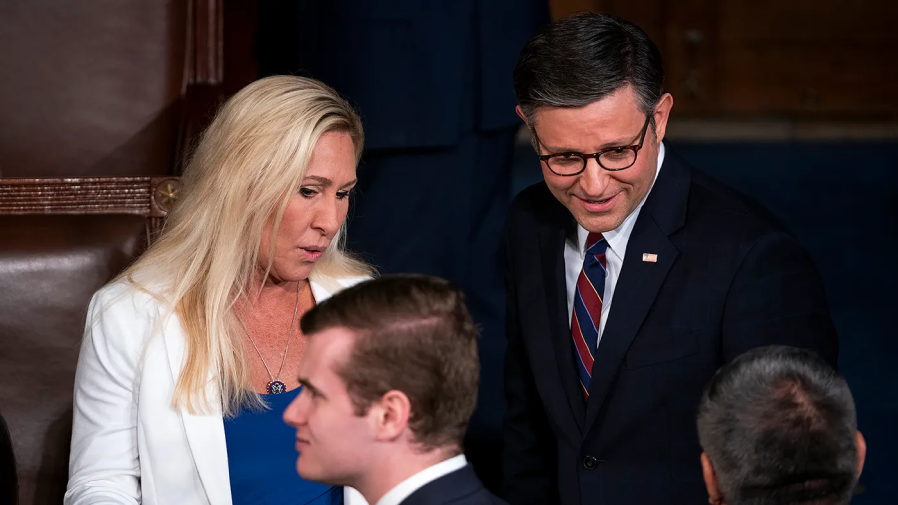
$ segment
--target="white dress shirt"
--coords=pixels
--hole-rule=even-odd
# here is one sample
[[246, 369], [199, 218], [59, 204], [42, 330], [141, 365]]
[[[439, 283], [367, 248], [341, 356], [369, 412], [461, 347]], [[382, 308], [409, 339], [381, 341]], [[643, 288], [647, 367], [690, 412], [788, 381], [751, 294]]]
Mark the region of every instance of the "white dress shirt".
[[[598, 334], [597, 349], [612, 307], [614, 290], [622, 269], [629, 238], [642, 207], [652, 188], [650, 187], [646, 195], [633, 212], [615, 229], [602, 233], [608, 244], [606, 252], [606, 274], [603, 297], [602, 309]], [[586, 241], [589, 232], [578, 223], [576, 237], [568, 237], [565, 244], [564, 253], [567, 295], [568, 323], [570, 325], [578, 277], [582, 269], [586, 253]], [[665, 152], [664, 143], [660, 144], [654, 183], [657, 178], [664, 160]]]
[[385, 494], [377, 503], [377, 505], [400, 505], [403, 500], [422, 487], [439, 478], [465, 467], [467, 464], [466, 455], [462, 454], [439, 463], [417, 473], [403, 481]]

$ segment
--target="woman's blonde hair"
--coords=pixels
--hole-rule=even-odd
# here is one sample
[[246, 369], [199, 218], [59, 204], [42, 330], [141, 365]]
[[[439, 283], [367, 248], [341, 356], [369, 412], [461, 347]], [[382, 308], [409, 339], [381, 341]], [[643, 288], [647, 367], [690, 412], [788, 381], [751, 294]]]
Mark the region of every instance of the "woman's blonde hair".
[[[241, 405], [263, 405], [259, 396], [248, 389], [250, 373], [243, 344], [245, 331], [233, 311], [235, 301], [248, 293], [258, 276], [260, 244], [265, 223], [273, 221], [271, 256], [283, 213], [292, 195], [298, 191], [318, 139], [326, 132], [345, 132], [353, 139], [357, 162], [362, 152], [363, 136], [361, 121], [350, 105], [331, 88], [316, 80], [293, 76], [274, 76], [255, 81], [227, 100], [203, 135], [184, 173], [180, 197], [160, 238], [120, 277], [159, 298], [178, 316], [186, 338], [186, 358], [175, 388], [172, 407], [204, 412], [215, 399], [206, 398], [205, 389], [211, 375], [220, 389], [222, 413], [232, 416]], [[344, 224], [311, 272], [311, 279], [332, 287], [335, 278], [372, 274], [370, 267], [348, 255], [343, 248]], [[163, 292], [154, 289], [162, 279]]]

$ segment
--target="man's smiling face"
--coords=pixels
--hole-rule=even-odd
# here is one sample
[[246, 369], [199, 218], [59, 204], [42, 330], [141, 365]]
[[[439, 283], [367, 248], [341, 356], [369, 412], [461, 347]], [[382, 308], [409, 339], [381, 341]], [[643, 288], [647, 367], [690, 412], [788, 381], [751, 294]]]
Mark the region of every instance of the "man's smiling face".
[[[642, 147], [634, 165], [621, 171], [609, 171], [602, 168], [595, 159], [589, 159], [584, 171], [574, 176], [560, 176], [550, 171], [545, 162], [541, 163], [544, 178], [551, 192], [571, 213], [579, 224], [591, 232], [605, 232], [617, 228], [638, 206], [652, 186], [657, 168], [659, 148], [672, 102], [670, 95], [664, 95], [655, 110], [656, 134], [649, 123]], [[630, 86], [626, 86], [601, 99], [580, 108], [539, 107], [534, 114], [534, 123], [530, 125], [538, 137], [540, 154], [555, 154], [567, 152], [592, 153], [613, 147], [620, 147], [638, 144], [647, 117], [637, 105], [636, 96]]]

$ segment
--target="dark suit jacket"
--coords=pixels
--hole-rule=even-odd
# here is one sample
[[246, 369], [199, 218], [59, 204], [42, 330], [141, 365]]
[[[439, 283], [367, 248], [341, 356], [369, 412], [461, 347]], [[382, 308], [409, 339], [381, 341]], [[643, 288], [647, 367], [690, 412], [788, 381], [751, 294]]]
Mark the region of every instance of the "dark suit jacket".
[[[771, 344], [783, 344], [813, 349], [835, 367], [838, 347], [821, 280], [808, 254], [763, 208], [745, 196], [688, 167], [668, 146], [662, 169], [634, 227], [594, 365], [588, 406], [584, 406], [575, 369], [567, 309], [563, 253], [566, 234], [574, 233], [576, 222], [541, 182], [518, 195], [508, 216], [504, 238], [507, 292], [506, 412], [503, 497], [513, 505], [561, 503], [565, 505], [674, 504], [692, 505], [706, 502], [695, 419], [703, 388], [717, 368], [749, 348]], [[657, 262], [642, 262], [643, 253], [657, 253]]]
[[[467, 124], [473, 113], [477, 128], [487, 130], [518, 125], [512, 79], [514, 66], [524, 44], [548, 19], [548, 2], [544, 0], [329, 0], [319, 1], [261, 2], [258, 41], [261, 74], [296, 73], [321, 80], [348, 97], [358, 106], [364, 123], [367, 149], [453, 146], [461, 133], [476, 126]], [[476, 111], [462, 110], [461, 104], [470, 104]]]
[[433, 481], [420, 488], [403, 500], [400, 505], [508, 505], [507, 503], [491, 494], [482, 484], [475, 473], [471, 464]]

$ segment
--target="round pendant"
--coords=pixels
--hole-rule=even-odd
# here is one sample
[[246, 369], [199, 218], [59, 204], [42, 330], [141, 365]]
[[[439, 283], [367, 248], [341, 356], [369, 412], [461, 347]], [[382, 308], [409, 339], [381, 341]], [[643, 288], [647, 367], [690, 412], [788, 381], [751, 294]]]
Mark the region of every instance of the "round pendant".
[[267, 390], [268, 394], [281, 394], [286, 392], [287, 388], [285, 383], [279, 380], [274, 380], [269, 382], [267, 386]]

